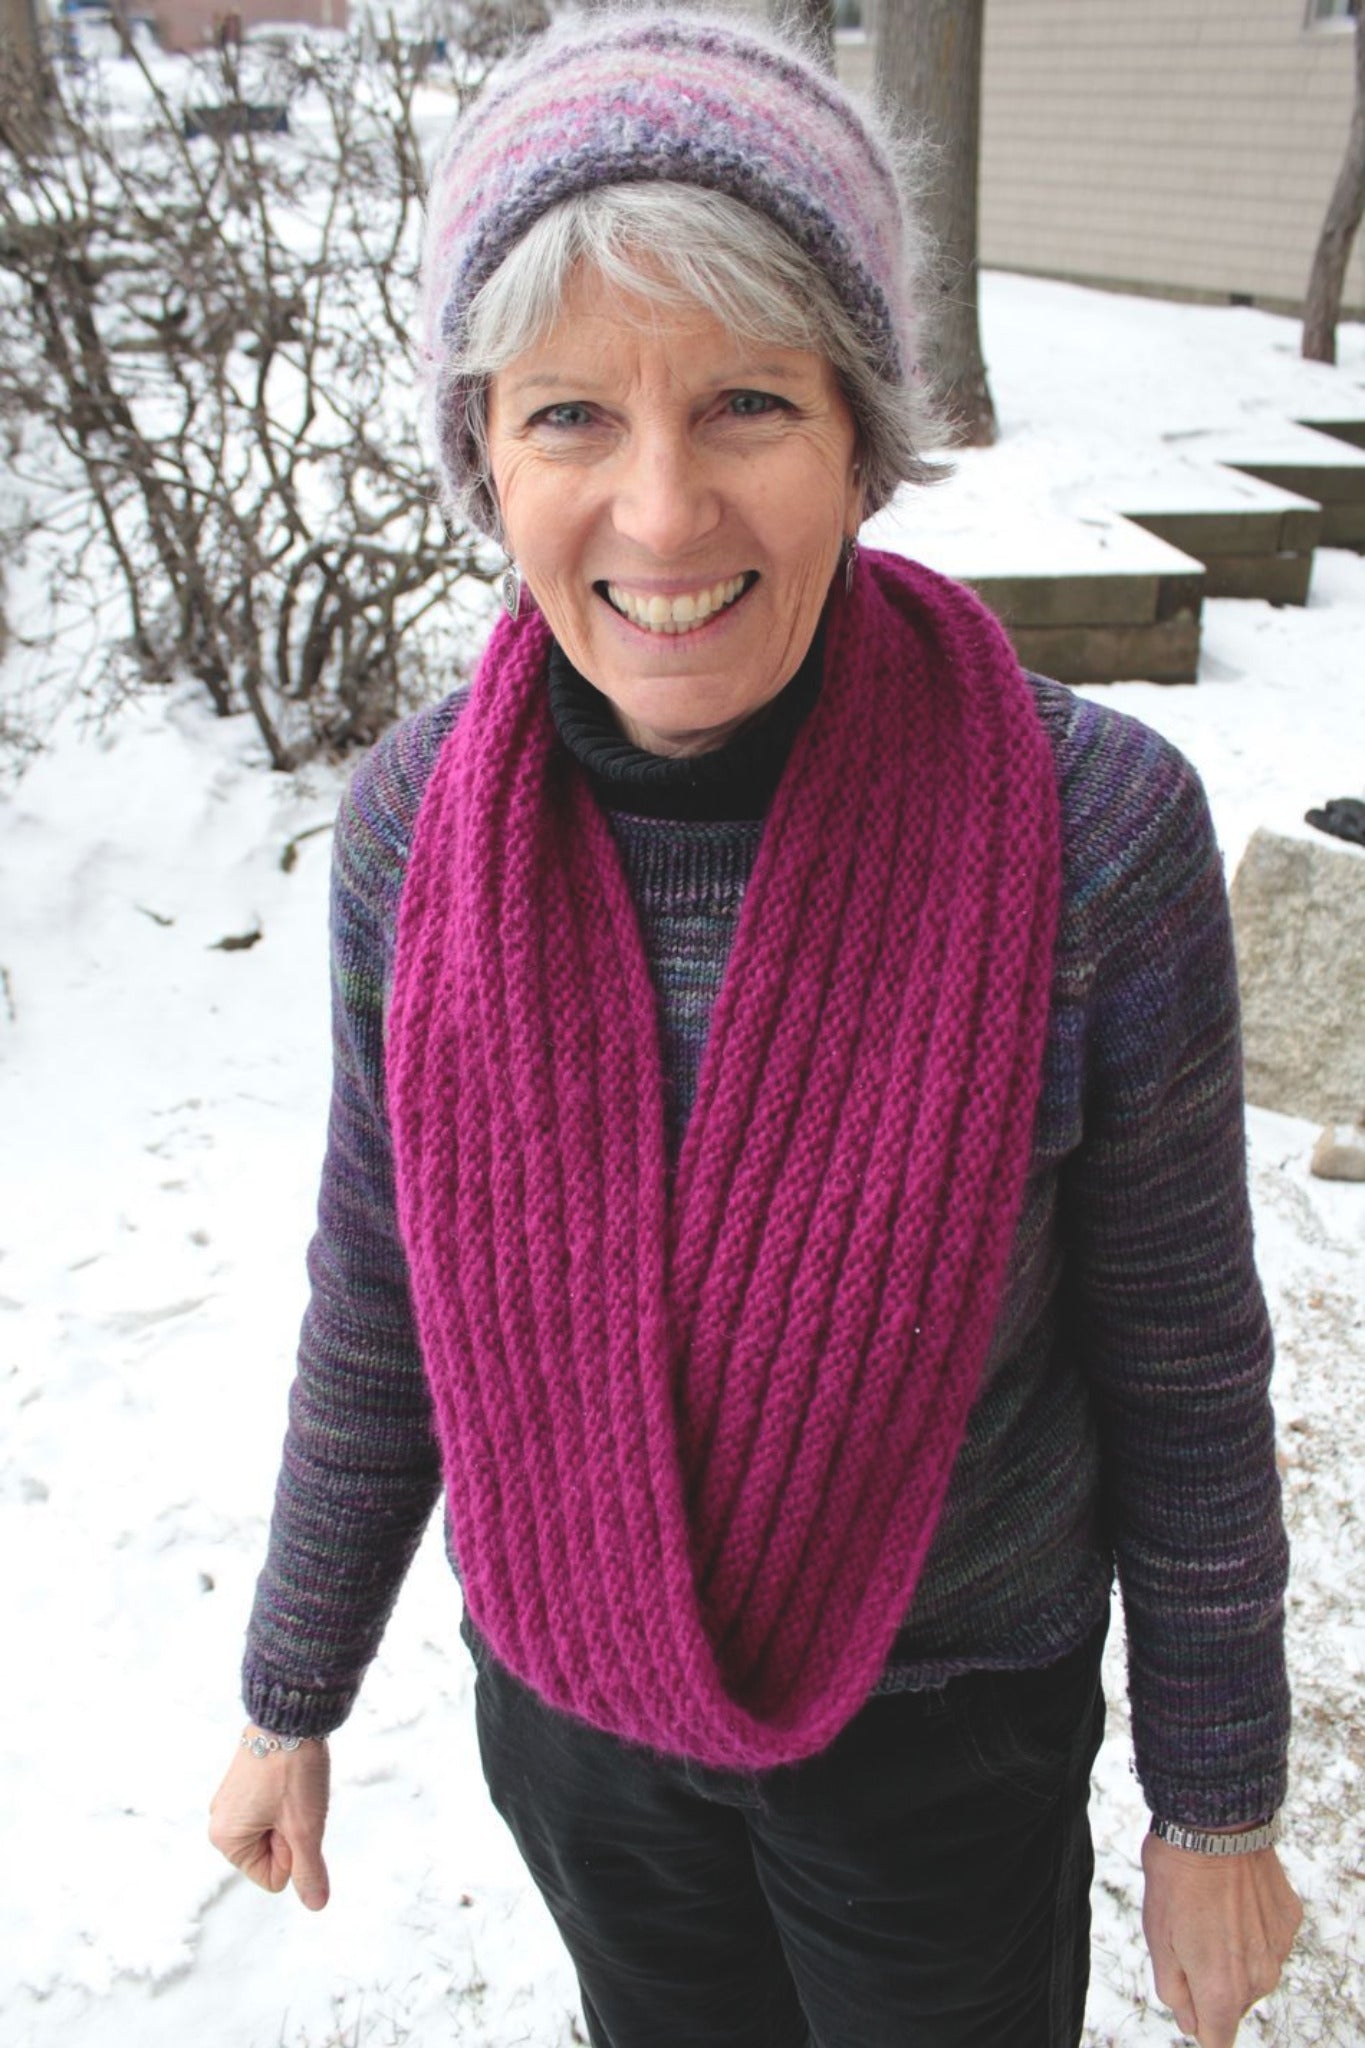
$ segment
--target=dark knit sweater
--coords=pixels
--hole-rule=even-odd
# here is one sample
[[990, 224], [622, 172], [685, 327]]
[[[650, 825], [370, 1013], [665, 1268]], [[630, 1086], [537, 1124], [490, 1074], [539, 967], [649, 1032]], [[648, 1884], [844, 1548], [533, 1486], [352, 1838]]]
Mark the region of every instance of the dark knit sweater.
[[[1201, 788], [1181, 756], [1138, 723], [1039, 680], [1036, 703], [1056, 756], [1063, 815], [1063, 898], [1046, 1053], [1030, 1174], [1000, 1320], [928, 1562], [882, 1684], [885, 1689], [932, 1686], [967, 1668], [1042, 1665], [1072, 1649], [1104, 1613], [1116, 1556], [1125, 1600], [1137, 1766], [1153, 1809], [1190, 1823], [1239, 1824], [1268, 1814], [1283, 1799], [1288, 1710], [1282, 1639], [1285, 1556], [1268, 1396], [1271, 1339], [1250, 1252], [1233, 957], [1221, 869]], [[323, 1732], [346, 1717], [439, 1489], [438, 1461], [396, 1229], [384, 1090], [384, 1017], [396, 918], [411, 830], [435, 753], [460, 709], [455, 697], [390, 732], [358, 772], [339, 817], [333, 891], [335, 1084], [307, 1308], [268, 1556], [253, 1612], [245, 1664], [245, 1705], [258, 1723], [285, 1732]], [[612, 814], [657, 991], [675, 1144], [689, 1111], [709, 1019], [763, 826], [734, 817], [736, 781], [722, 765], [702, 819]], [[628, 758], [610, 765], [558, 705], [559, 722], [611, 808], [613, 777], [638, 799]], [[687, 771], [656, 778], [672, 791], [650, 807], [676, 811]], [[792, 701], [777, 707], [776, 746], [790, 744]]]

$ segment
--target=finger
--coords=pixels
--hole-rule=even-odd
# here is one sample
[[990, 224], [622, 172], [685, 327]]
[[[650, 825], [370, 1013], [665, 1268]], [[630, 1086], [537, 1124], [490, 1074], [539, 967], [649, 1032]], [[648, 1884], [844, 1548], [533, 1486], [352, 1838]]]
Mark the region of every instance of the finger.
[[[1199, 2040], [1198, 2019], [1193, 2003], [1187, 1997], [1176, 2003], [1169, 2000], [1164, 2001], [1169, 2005], [1181, 2034], [1192, 2040]], [[1202, 2042], [1202, 2048], [1210, 2048], [1210, 2044]]]
[[1199, 2018], [1191, 1989], [1183, 1971], [1172, 1960], [1167, 1971], [1155, 1973], [1158, 1999], [1170, 2010], [1181, 2033], [1191, 2040], [1199, 2040], [1202, 2048], [1211, 2048], [1199, 2033]]
[[1196, 2019], [1195, 2025], [1191, 2030], [1202, 2048], [1234, 2048], [1241, 2015], [1234, 2017], [1221, 2016], [1215, 2017], [1202, 2016]]
[[278, 1891], [288, 1880], [288, 1869], [278, 1873], [272, 1837], [268, 1834], [257, 1834], [245, 1840], [240, 1840], [231, 1844], [215, 1843], [230, 1863], [254, 1884], [268, 1891]]
[[278, 1893], [283, 1890], [289, 1881], [293, 1868], [293, 1854], [289, 1840], [279, 1829], [271, 1829], [268, 1841], [268, 1859], [265, 1886], [271, 1893]]
[[1182, 2033], [1194, 2038], [1196, 2024], [1196, 2010], [1190, 1985], [1184, 1970], [1167, 1946], [1152, 1951], [1153, 1975], [1157, 1997], [1172, 2013]]
[[302, 1904], [310, 1911], [320, 1911], [327, 1904], [330, 1894], [329, 1878], [324, 1858], [317, 1842], [296, 1841], [293, 1846], [293, 1879], [296, 1892]]
[[1242, 2000], [1224, 1988], [1218, 1992], [1210, 1990], [1197, 1999], [1194, 2021], [1190, 2031], [1202, 2048], [1234, 2048], [1241, 2021], [1248, 2007]]

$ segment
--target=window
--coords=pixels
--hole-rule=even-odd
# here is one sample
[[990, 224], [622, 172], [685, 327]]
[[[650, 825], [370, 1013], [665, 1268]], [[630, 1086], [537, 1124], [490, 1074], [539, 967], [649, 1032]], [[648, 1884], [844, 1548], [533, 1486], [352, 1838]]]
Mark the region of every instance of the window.
[[1347, 22], [1360, 14], [1360, 0], [1309, 0], [1307, 20], [1309, 26], [1340, 21]]

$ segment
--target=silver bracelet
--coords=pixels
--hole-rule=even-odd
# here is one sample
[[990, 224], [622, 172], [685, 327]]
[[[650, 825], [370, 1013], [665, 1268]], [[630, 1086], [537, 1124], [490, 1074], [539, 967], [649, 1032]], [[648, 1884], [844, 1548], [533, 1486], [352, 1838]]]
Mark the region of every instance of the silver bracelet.
[[1223, 1857], [1249, 1854], [1275, 1846], [1281, 1835], [1279, 1815], [1275, 1815], [1265, 1822], [1231, 1832], [1218, 1832], [1190, 1827], [1153, 1817], [1149, 1831], [1156, 1838], [1177, 1848], [1208, 1856]]
[[300, 1736], [296, 1735], [276, 1735], [261, 1730], [242, 1732], [241, 1747], [260, 1759], [275, 1753], [292, 1753], [298, 1750], [305, 1741], [317, 1742], [326, 1748], [327, 1738], [321, 1735]]

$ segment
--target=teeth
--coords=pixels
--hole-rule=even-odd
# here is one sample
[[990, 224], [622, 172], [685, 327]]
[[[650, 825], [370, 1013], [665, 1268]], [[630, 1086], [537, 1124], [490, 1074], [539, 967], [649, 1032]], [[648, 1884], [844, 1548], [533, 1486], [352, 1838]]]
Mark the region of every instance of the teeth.
[[634, 623], [652, 632], [675, 635], [693, 630], [736, 600], [746, 588], [746, 577], [739, 575], [700, 590], [671, 599], [658, 595], [643, 597], [610, 583], [606, 585], [607, 596], [614, 607]]

